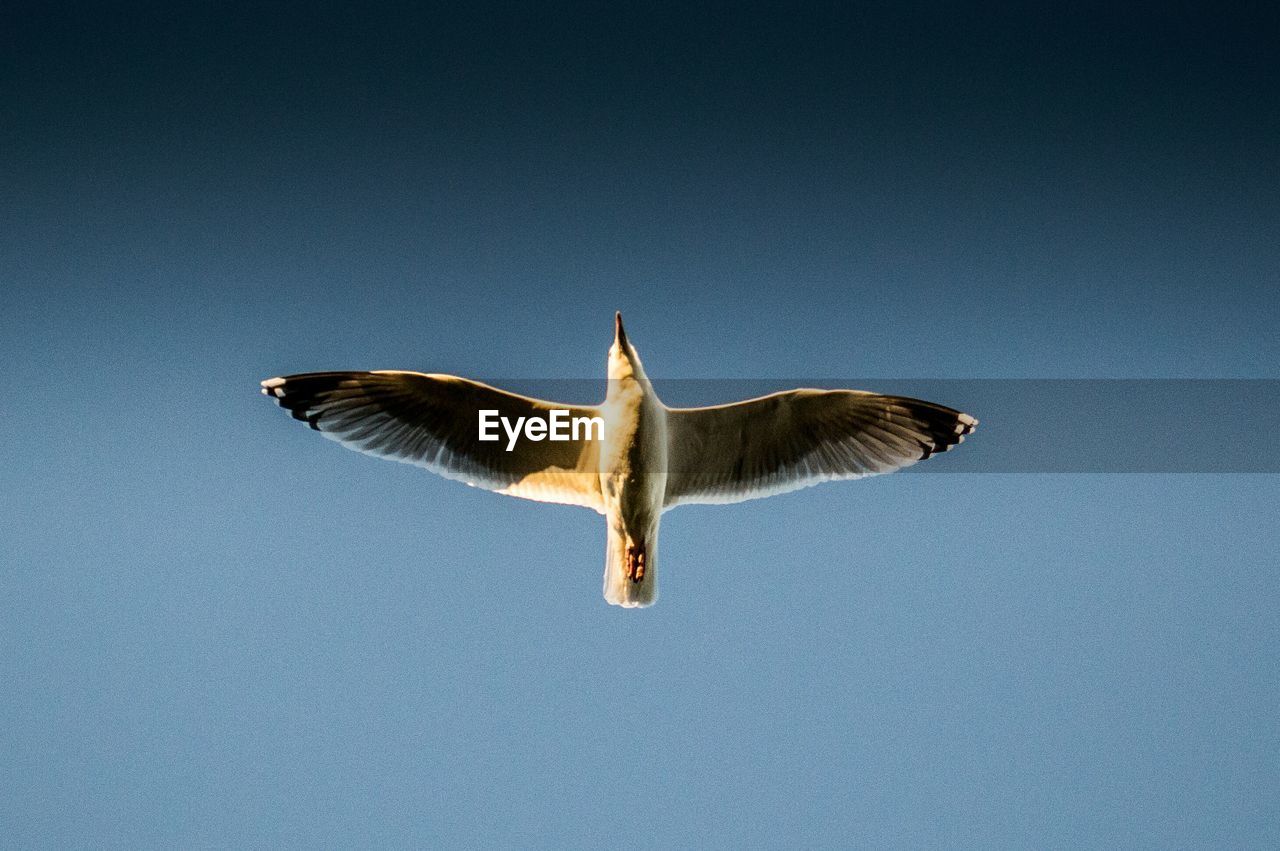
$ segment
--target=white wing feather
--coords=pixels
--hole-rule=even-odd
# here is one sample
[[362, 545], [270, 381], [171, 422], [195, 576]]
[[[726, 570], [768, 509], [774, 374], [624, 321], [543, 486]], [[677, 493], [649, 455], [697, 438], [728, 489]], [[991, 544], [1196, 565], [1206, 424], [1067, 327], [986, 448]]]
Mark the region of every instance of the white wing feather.
[[799, 389], [723, 406], [668, 410], [669, 463], [666, 505], [730, 503], [778, 494], [832, 480], [856, 478], [890, 472], [915, 463], [959, 443], [977, 426], [977, 419], [956, 410], [920, 400], [875, 394], [863, 391]]
[[481, 409], [495, 410], [512, 422], [518, 417], [547, 417], [552, 409], [567, 409], [571, 416], [599, 416], [595, 408], [560, 404], [521, 396], [455, 376], [394, 371], [307, 373], [263, 380], [261, 391], [321, 434], [357, 451], [426, 468], [442, 476], [493, 491], [537, 501], [578, 505], [604, 513], [597, 469], [598, 446], [592, 441], [521, 440], [508, 452], [506, 436], [495, 442], [479, 440], [478, 416]]

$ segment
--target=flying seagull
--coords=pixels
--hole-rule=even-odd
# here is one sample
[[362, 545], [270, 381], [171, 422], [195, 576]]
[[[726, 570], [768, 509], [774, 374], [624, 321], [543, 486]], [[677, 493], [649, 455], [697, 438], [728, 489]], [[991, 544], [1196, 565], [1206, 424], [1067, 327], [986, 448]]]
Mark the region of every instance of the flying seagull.
[[588, 507], [607, 517], [607, 544], [603, 594], [608, 603], [626, 607], [649, 606], [657, 600], [657, 552], [659, 521], [664, 511], [683, 504], [726, 504], [787, 492], [823, 482], [888, 473], [947, 450], [972, 433], [979, 421], [968, 414], [921, 400], [854, 390], [797, 389], [730, 404], [699, 408], [669, 408], [659, 400], [625, 331], [620, 312], [615, 318], [615, 339], [608, 353], [608, 387], [605, 402], [595, 407], [560, 404], [518, 395], [460, 377], [400, 371], [318, 372], [271, 378], [261, 382], [262, 392], [326, 437], [358, 451], [422, 467], [466, 484], [526, 499]]

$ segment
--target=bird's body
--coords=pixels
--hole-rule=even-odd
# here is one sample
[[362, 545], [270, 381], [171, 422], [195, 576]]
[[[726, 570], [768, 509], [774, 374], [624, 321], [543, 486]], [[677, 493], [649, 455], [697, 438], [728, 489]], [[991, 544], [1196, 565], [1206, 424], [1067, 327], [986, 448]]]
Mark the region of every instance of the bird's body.
[[638, 359], [628, 344], [619, 317], [615, 345], [610, 351], [608, 392], [604, 405], [605, 437], [599, 459], [600, 484], [608, 527], [604, 596], [611, 603], [624, 606], [643, 606], [655, 602], [657, 593], [656, 559], [659, 523], [666, 496], [668, 453], [667, 410], [657, 397]]
[[[390, 371], [309, 373], [263, 380], [262, 391], [322, 434], [360, 451], [425, 467], [449, 478], [522, 498], [590, 507], [606, 517], [607, 535], [604, 595], [609, 603], [627, 607], [648, 606], [657, 600], [658, 525], [663, 511], [685, 503], [728, 503], [780, 493], [825, 481], [875, 475], [907, 466], [961, 442], [978, 424], [972, 416], [929, 402], [852, 390], [793, 390], [729, 405], [689, 409], [669, 409], [658, 399], [618, 315], [609, 359], [606, 401], [595, 407], [565, 405], [528, 398], [453, 376]], [[557, 413], [580, 420], [601, 420], [603, 433], [577, 432], [565, 439], [531, 428], [505, 446], [483, 428], [486, 416], [507, 422], [554, 421]]]

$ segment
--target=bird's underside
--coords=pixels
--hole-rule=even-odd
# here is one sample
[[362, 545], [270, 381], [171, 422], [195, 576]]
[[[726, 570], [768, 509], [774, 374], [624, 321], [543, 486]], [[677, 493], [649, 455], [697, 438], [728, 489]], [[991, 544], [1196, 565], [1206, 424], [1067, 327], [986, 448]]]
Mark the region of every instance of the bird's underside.
[[[643, 606], [656, 601], [656, 546], [659, 515], [680, 504], [731, 503], [783, 493], [827, 481], [859, 478], [898, 470], [955, 446], [976, 428], [977, 419], [956, 410], [920, 400], [852, 390], [797, 389], [728, 405], [688, 409], [661, 406], [618, 319], [615, 345], [610, 351], [609, 393], [600, 406], [567, 405], [525, 397], [455, 376], [394, 371], [305, 373], [263, 380], [261, 391], [320, 434], [358, 451], [419, 466], [466, 484], [532, 500], [584, 506], [605, 515], [609, 530], [605, 582], [605, 599], [616, 605]], [[485, 440], [477, 426], [483, 411], [493, 411], [512, 422], [566, 410], [568, 417], [601, 418], [604, 433], [563, 440]]]

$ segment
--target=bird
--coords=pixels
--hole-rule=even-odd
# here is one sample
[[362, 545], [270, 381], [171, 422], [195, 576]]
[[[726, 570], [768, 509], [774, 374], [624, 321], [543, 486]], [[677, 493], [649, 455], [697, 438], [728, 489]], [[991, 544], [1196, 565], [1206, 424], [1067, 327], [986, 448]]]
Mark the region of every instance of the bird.
[[325, 437], [366, 454], [415, 465], [471, 486], [536, 501], [588, 507], [605, 516], [607, 533], [603, 596], [609, 604], [628, 608], [649, 606], [658, 599], [658, 538], [660, 519], [667, 510], [686, 504], [727, 504], [784, 493], [828, 481], [855, 479], [892, 472], [951, 449], [974, 431], [979, 420], [958, 410], [918, 399], [849, 389], [794, 389], [729, 404], [692, 408], [666, 407], [658, 397], [617, 312], [607, 358], [607, 398], [598, 406], [563, 404], [527, 397], [454, 375], [385, 370], [301, 373], [262, 380], [261, 392]]

